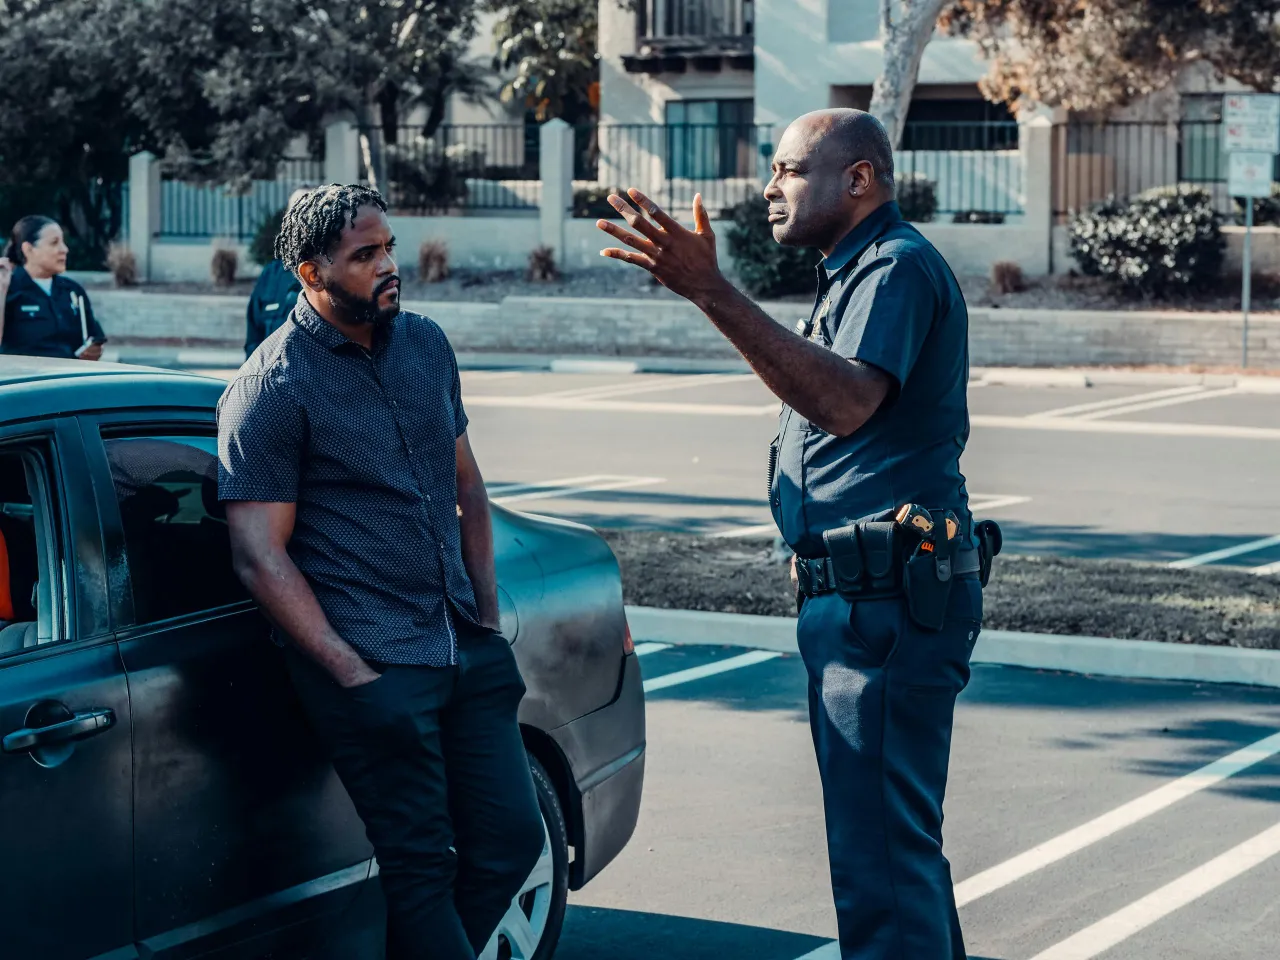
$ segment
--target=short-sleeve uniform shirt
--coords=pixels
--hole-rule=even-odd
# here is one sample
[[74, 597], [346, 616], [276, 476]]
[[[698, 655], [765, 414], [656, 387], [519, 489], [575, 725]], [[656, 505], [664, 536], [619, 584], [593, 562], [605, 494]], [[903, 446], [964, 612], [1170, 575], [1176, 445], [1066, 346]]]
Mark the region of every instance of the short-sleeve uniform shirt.
[[957, 281], [939, 252], [903, 218], [895, 202], [878, 208], [847, 235], [818, 267], [818, 296], [812, 315], [798, 331], [845, 358], [869, 364], [888, 374], [894, 383], [884, 404], [864, 425], [847, 438], [829, 434], [784, 404], [771, 458], [770, 507], [784, 539], [803, 558], [824, 555], [822, 532], [867, 519], [888, 519], [899, 506], [911, 501], [930, 509], [953, 509], [967, 532], [972, 528], [967, 492], [958, 461], [968, 439], [968, 313]]
[[219, 497], [225, 501], [295, 502], [295, 530], [287, 548], [334, 628], [364, 658], [381, 663], [444, 666], [458, 662], [450, 610], [478, 625], [474, 592], [462, 560], [456, 484], [456, 441], [467, 429], [455, 356], [442, 330], [429, 318], [405, 312], [375, 331], [372, 350], [367, 352], [328, 323], [300, 296], [288, 322], [268, 337], [232, 381], [219, 402]]

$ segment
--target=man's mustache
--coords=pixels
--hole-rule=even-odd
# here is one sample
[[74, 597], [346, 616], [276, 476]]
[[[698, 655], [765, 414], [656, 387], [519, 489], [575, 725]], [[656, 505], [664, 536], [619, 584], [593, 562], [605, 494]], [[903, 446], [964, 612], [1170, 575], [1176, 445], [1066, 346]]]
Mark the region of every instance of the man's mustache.
[[393, 275], [381, 283], [375, 288], [374, 295], [375, 299], [379, 297], [388, 289], [393, 285], [399, 285], [400, 281], [398, 275]]

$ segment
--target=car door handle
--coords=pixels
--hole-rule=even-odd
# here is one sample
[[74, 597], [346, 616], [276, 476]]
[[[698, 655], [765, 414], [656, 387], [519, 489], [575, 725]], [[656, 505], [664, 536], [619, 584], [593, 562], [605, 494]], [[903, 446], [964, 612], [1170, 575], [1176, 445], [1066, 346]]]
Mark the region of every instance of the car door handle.
[[24, 753], [43, 746], [84, 739], [105, 731], [115, 725], [116, 717], [113, 709], [105, 708], [76, 713], [72, 718], [50, 725], [36, 728], [24, 728], [13, 732], [3, 738], [2, 747], [4, 753]]

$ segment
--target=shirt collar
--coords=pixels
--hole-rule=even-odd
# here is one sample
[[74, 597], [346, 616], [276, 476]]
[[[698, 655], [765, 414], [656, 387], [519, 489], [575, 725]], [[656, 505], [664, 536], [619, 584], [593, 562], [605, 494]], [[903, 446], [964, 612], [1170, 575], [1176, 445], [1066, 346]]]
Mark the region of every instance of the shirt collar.
[[[329, 350], [336, 350], [355, 343], [317, 313], [304, 293], [300, 293], [292, 314], [295, 323], [314, 337]], [[393, 319], [374, 331], [373, 346], [375, 351], [385, 342], [394, 324]]]
[[862, 254], [866, 249], [888, 226], [901, 220], [901, 214], [896, 201], [888, 201], [873, 211], [845, 236], [819, 265], [819, 280], [828, 280]]

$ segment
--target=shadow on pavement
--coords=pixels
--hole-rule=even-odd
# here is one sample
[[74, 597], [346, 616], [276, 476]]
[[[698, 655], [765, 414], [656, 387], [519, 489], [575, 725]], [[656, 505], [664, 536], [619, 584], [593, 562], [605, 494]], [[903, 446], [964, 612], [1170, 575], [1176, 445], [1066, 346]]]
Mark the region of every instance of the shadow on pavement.
[[641, 912], [571, 906], [567, 913], [563, 935], [555, 956], [557, 960], [653, 960], [657, 958], [676, 960], [721, 960], [726, 956], [737, 960], [795, 960], [828, 942], [824, 938], [744, 925]]

